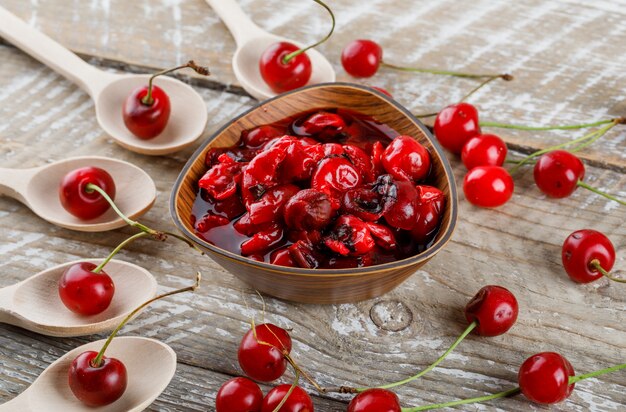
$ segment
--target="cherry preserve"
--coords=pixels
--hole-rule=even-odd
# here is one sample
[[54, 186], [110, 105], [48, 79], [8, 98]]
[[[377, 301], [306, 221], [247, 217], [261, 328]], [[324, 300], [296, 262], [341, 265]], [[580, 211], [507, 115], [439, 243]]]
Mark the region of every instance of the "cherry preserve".
[[350, 110], [330, 108], [305, 112], [268, 125], [261, 125], [243, 132], [238, 143], [232, 147], [209, 149], [205, 161], [207, 171], [198, 182], [198, 190], [192, 213], [192, 222], [198, 236], [218, 247], [254, 260], [284, 266], [329, 269], [369, 266], [403, 259], [421, 252], [429, 246], [438, 231], [446, 200], [443, 191], [430, 185], [431, 158], [427, 149], [410, 136], [402, 136], [390, 127], [362, 114]]

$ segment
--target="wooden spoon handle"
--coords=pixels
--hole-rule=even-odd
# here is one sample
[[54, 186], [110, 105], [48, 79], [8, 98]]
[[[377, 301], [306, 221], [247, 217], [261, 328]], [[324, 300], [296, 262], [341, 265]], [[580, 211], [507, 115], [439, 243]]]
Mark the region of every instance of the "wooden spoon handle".
[[0, 168], [0, 196], [5, 195], [20, 201], [23, 203], [27, 204], [26, 197], [26, 189], [31, 179], [38, 169], [14, 169]]
[[218, 15], [225, 24], [235, 39], [236, 43], [240, 47], [248, 41], [253, 38], [261, 36], [266, 33], [254, 23], [243, 11], [236, 0], [206, 0], [208, 3]]
[[27, 53], [78, 85], [90, 94], [94, 98], [107, 83], [107, 77], [112, 76], [95, 68], [55, 41], [27, 24], [4, 8], [0, 6], [0, 35]]

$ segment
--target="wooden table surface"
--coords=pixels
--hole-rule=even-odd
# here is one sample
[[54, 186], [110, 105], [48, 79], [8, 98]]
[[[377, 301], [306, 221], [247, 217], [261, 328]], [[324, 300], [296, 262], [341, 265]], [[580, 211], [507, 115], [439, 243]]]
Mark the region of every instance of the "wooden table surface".
[[[404, 406], [441, 402], [493, 393], [516, 385], [517, 367], [532, 353], [556, 350], [567, 357], [579, 373], [599, 369], [626, 361], [626, 286], [603, 280], [587, 285], [576, 285], [567, 278], [560, 263], [560, 246], [569, 232], [586, 227], [601, 230], [611, 238], [617, 251], [616, 269], [626, 271], [626, 209], [581, 189], [565, 200], [548, 199], [535, 188], [529, 169], [517, 174], [515, 194], [508, 204], [492, 211], [473, 207], [460, 195], [460, 217], [452, 242], [421, 270], [390, 294], [369, 301], [329, 306], [295, 304], [267, 298], [267, 320], [292, 330], [295, 356], [322, 385], [375, 384], [404, 378], [434, 361], [465, 328], [462, 310], [467, 300], [484, 284], [501, 284], [516, 293], [520, 306], [519, 321], [509, 333], [496, 338], [469, 337], [442, 365], [419, 381], [397, 390]], [[510, 72], [517, 78], [512, 82], [495, 82], [472, 97], [484, 119], [529, 124], [570, 123], [625, 115], [626, 1], [545, 0], [460, 2], [452, 0], [433, 1], [329, 0], [337, 16], [337, 32], [320, 50], [333, 62], [340, 80], [350, 80], [338, 63], [342, 46], [354, 38], [373, 38], [383, 45], [388, 62], [461, 70]], [[97, 125], [92, 101], [84, 91], [7, 43], [0, 44], [0, 167], [32, 167], [71, 156], [92, 154], [121, 158], [142, 167], [157, 182], [158, 201], [142, 221], [151, 226], [172, 230], [168, 207], [169, 192], [180, 169], [198, 144], [225, 122], [257, 103], [240, 88], [229, 66], [235, 43], [214, 12], [201, 0], [74, 0], [0, 0], [2, 5], [104, 70], [143, 72], [169, 67], [193, 58], [212, 67], [210, 79], [189, 78], [206, 101], [210, 119], [205, 135], [190, 148], [170, 156], [151, 157], [134, 154], [115, 144]], [[189, 283], [197, 269], [204, 273], [203, 287], [193, 295], [181, 295], [159, 302], [122, 330], [122, 335], [155, 337], [171, 345], [178, 355], [178, 370], [170, 385], [149, 409], [163, 411], [212, 410], [219, 385], [240, 373], [235, 352], [251, 316], [261, 317], [261, 300], [255, 293], [209, 259], [184, 247], [141, 240], [118, 256], [147, 268], [156, 276], [163, 292]], [[102, 257], [133, 231], [128, 229], [92, 234], [67, 231], [44, 222], [18, 202], [0, 197], [0, 286], [7, 286], [48, 267], [79, 258]], [[51, 338], [0, 324], [0, 403], [24, 391], [45, 367], [70, 348], [106, 335], [74, 339]], [[311, 1], [243, 0], [240, 5], [263, 28], [307, 42], [321, 37], [328, 28], [328, 15]], [[475, 84], [469, 80], [383, 71], [365, 83], [386, 88], [413, 112], [432, 110], [457, 100]], [[582, 154], [587, 166], [587, 182], [626, 198], [626, 127], [617, 127]], [[626, 373], [622, 372], [580, 382], [567, 402], [549, 408], [556, 411], [623, 411], [626, 407]], [[502, 132], [510, 147], [525, 152], [581, 136], [581, 131], [538, 133]], [[519, 396], [479, 406], [462, 406], [459, 410], [544, 410]], [[317, 411], [345, 411], [348, 396], [313, 396]], [[459, 183], [465, 171], [458, 158], [450, 159]], [[289, 371], [282, 381], [290, 382], [293, 376]]]

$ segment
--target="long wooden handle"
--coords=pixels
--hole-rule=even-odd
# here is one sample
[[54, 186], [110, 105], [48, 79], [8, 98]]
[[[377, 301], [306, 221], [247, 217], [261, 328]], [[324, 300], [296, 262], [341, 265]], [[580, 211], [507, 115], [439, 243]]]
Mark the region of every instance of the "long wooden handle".
[[20, 201], [26, 204], [26, 189], [33, 175], [36, 173], [37, 169], [12, 169], [0, 168], [0, 196], [5, 195]]
[[235, 39], [238, 46], [241, 46], [251, 39], [265, 34], [265, 32], [254, 23], [243, 11], [236, 0], [206, 0], [207, 2], [218, 15], [225, 24]]
[[94, 98], [108, 81], [107, 77], [112, 76], [95, 68], [55, 41], [27, 24], [4, 8], [0, 6], [0, 35], [27, 53], [78, 85]]

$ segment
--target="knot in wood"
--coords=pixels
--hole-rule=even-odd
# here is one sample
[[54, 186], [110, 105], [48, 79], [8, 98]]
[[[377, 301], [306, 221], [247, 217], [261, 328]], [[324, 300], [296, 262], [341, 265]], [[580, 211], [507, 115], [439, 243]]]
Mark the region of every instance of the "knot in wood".
[[397, 300], [385, 300], [375, 303], [370, 310], [370, 317], [376, 326], [384, 330], [394, 332], [398, 332], [409, 327], [413, 320], [413, 314], [406, 304]]

